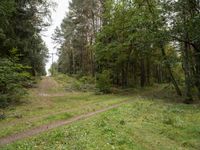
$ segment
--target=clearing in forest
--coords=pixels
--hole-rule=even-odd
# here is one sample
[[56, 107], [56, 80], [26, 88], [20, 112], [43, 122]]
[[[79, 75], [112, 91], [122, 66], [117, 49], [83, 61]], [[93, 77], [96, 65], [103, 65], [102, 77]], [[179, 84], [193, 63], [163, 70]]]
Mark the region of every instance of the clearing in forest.
[[66, 91], [66, 87], [62, 85], [63, 81], [57, 82], [52, 78], [48, 77], [44, 77], [37, 88], [30, 90], [30, 96], [26, 99], [24, 103], [16, 107], [11, 107], [4, 111], [6, 119], [0, 121], [0, 133], [2, 145], [2, 149], [78, 149], [137, 149], [198, 149], [200, 146], [200, 130], [199, 126], [200, 122], [200, 110], [198, 105], [188, 105], [177, 103], [172, 103], [164, 94], [168, 90], [158, 90], [161, 88], [134, 90], [130, 90], [124, 91], [119, 94], [97, 95], [93, 92]]
[[0, 144], [9, 143], [18, 139], [36, 134], [58, 126], [68, 123], [68, 119], [77, 120], [77, 115], [79, 119], [83, 118], [88, 115], [89, 116], [107, 109], [118, 106], [116, 105], [128, 100], [131, 96], [129, 97], [121, 95], [96, 95], [92, 92], [80, 92], [74, 91], [66, 92], [66, 91], [62, 84], [57, 83], [53, 78], [49, 77], [43, 77], [41, 81], [35, 89], [30, 90], [29, 95], [24, 101], [23, 104], [16, 107], [10, 107], [5, 110], [1, 110], [6, 114], [6, 119], [0, 121], [0, 137], [1, 135]]

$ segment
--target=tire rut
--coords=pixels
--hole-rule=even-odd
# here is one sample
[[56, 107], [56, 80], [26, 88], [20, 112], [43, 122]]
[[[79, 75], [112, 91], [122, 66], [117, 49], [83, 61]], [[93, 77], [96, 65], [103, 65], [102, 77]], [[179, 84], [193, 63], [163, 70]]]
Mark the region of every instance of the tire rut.
[[24, 139], [30, 137], [31, 137], [40, 133], [51, 130], [52, 129], [62, 126], [70, 124], [76, 121], [83, 120], [93, 116], [100, 113], [105, 112], [112, 109], [116, 108], [124, 104], [131, 102], [131, 100], [127, 100], [127, 101], [122, 102], [105, 108], [103, 109], [92, 112], [85, 114], [80, 115], [75, 117], [73, 117], [67, 120], [58, 121], [45, 125], [40, 126], [33, 129], [28, 130], [23, 132], [11, 135], [1, 138], [0, 139], [0, 146], [1, 146], [12, 143], [13, 142]]

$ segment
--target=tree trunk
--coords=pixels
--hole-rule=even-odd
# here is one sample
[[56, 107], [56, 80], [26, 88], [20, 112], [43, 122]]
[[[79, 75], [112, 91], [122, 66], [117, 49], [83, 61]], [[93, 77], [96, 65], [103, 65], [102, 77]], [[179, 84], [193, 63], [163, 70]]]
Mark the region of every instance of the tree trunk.
[[184, 65], [185, 81], [185, 92], [186, 96], [185, 103], [189, 103], [188, 104], [192, 102], [193, 100], [191, 92], [192, 85], [191, 80], [191, 73], [190, 69], [189, 54], [189, 46], [185, 41], [184, 46], [184, 58], [183, 56], [184, 61]]
[[175, 88], [178, 95], [181, 96], [182, 96], [182, 93], [178, 85], [178, 84], [175, 79], [173, 75], [170, 63], [168, 62], [166, 54], [163, 46], [161, 44], [161, 51], [165, 61], [165, 64], [169, 73], [171, 80], [171, 81]]
[[162, 73], [162, 69], [160, 64], [158, 64], [156, 68], [156, 70], [157, 76], [156, 74], [157, 81], [158, 83], [162, 83], [163, 81]]
[[200, 101], [200, 47], [199, 43], [195, 43], [194, 49], [195, 53], [194, 51], [195, 55], [195, 86], [196, 86], [198, 90], [198, 96]]
[[76, 73], [76, 69], [75, 58], [75, 53], [73, 49], [72, 50], [72, 55], [73, 67], [73, 73], [71, 74], [75, 74]]
[[126, 63], [123, 63], [122, 67], [123, 65], [122, 70], [122, 86], [125, 87], [127, 86], [127, 67]]
[[137, 83], [137, 67], [136, 62], [133, 62], [131, 65], [132, 70], [131, 68], [132, 71], [133, 77], [133, 80], [136, 87]]
[[197, 53], [196, 60], [196, 68], [195, 66], [196, 70], [195, 81], [195, 84], [198, 90], [198, 97], [200, 101], [200, 52], [198, 55]]
[[141, 67], [140, 65], [141, 69], [140, 67], [141, 71], [140, 80], [141, 87], [144, 87], [146, 84], [146, 76], [145, 65], [144, 58], [142, 58], [141, 61]]
[[147, 59], [147, 77], [146, 75], [147, 79], [147, 85], [148, 85], [152, 84], [150, 82], [151, 71], [150, 73], [150, 61], [148, 57]]
[[70, 64], [69, 62], [70, 67], [68, 68], [70, 68], [69, 72], [71, 73], [69, 74], [73, 74], [73, 52], [71, 51], [69, 55]]

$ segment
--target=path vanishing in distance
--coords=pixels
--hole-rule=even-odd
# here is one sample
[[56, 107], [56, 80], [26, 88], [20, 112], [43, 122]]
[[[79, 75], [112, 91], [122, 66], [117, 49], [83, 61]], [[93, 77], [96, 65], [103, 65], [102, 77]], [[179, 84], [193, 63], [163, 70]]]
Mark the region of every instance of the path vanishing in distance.
[[[32, 129], [26, 130], [26, 131], [15, 134], [0, 138], [0, 146], [2, 146], [8, 144], [9, 144], [18, 140], [21, 140], [41, 133], [58, 127], [70, 124], [74, 122], [88, 118], [98, 114], [118, 107], [124, 104], [131, 102], [131, 100], [125, 100], [127, 101], [120, 102], [117, 104], [92, 112], [89, 112], [89, 113], [76, 116], [66, 120], [62, 120], [53, 122], [48, 124], [39, 126]], [[54, 96], [61, 96], [65, 93], [56, 94], [52, 93], [50, 94], [46, 94], [46, 91], [53, 87], [58, 87], [58, 89], [60, 85], [52, 78], [48, 77], [44, 77], [38, 86], [38, 88], [36, 89], [39, 95], [41, 96], [41, 95], [50, 97]]]

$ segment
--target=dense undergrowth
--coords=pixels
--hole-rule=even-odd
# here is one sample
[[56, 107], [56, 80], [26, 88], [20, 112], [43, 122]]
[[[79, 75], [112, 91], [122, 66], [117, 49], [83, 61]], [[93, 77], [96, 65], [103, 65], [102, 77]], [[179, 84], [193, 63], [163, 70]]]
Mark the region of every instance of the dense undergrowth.
[[[99, 74], [98, 73], [96, 77], [88, 76], [70, 75], [59, 73], [55, 73], [54, 77], [56, 81], [63, 85], [63, 86], [65, 89], [65, 91], [75, 91], [90, 92], [94, 92], [98, 95], [99, 94], [107, 94], [111, 93], [120, 94], [122, 91], [122, 93], [126, 90], [135, 89], [137, 88], [129, 87], [125, 88], [118, 86], [113, 85], [111, 79], [109, 71], [104, 71], [103, 73]], [[139, 89], [141, 89], [141, 87], [136, 87]]]
[[53, 77], [58, 81], [58, 83], [62, 84], [66, 91], [81, 91], [85, 92], [90, 91], [95, 91], [95, 79], [93, 77], [89, 76], [84, 76], [80, 77], [76, 76], [69, 76], [64, 74], [58, 73]]

